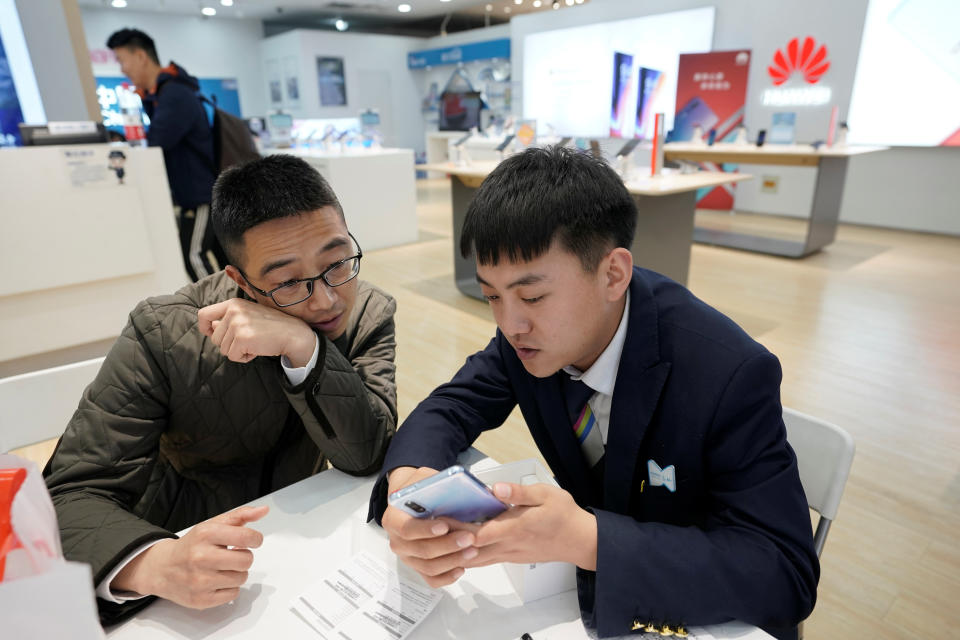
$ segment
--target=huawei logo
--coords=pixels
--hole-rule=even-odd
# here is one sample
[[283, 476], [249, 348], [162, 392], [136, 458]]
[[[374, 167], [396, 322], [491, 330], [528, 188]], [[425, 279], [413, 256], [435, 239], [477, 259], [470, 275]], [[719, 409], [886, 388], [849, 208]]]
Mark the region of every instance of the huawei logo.
[[830, 67], [830, 63], [827, 59], [827, 50], [825, 45], [821, 45], [817, 49], [815, 40], [811, 37], [806, 37], [801, 46], [798, 38], [791, 39], [786, 47], [786, 53], [781, 49], [776, 50], [773, 60], [773, 65], [768, 67], [768, 72], [776, 87], [786, 82], [795, 71], [802, 73], [805, 81], [810, 84], [816, 84]]

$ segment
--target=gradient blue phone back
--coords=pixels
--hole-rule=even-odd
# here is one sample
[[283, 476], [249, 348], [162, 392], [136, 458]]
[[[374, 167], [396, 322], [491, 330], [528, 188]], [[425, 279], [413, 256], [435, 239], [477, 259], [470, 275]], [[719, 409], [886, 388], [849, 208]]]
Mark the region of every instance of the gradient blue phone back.
[[[464, 522], [481, 522], [496, 516], [508, 507], [494, 496], [488, 488], [460, 465], [454, 465], [434, 475], [389, 495], [389, 504], [417, 518], [449, 517]], [[413, 505], [417, 505], [424, 511], [419, 511]]]

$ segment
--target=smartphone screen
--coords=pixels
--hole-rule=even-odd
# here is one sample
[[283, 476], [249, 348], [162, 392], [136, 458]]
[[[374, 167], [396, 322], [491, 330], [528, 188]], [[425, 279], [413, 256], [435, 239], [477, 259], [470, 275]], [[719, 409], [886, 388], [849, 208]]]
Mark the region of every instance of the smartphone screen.
[[757, 146], [760, 147], [764, 145], [766, 135], [766, 131], [765, 129], [761, 129], [758, 133], [757, 142]]
[[709, 130], [707, 145], [712, 146], [716, 139], [717, 132], [715, 128]]
[[512, 134], [506, 136], [504, 140], [494, 149], [497, 151], [503, 151], [508, 146], [515, 136]]
[[507, 505], [495, 497], [488, 487], [460, 465], [454, 465], [434, 475], [390, 494], [388, 500], [389, 504], [417, 518], [449, 517], [464, 522], [482, 522], [498, 515], [507, 509]]

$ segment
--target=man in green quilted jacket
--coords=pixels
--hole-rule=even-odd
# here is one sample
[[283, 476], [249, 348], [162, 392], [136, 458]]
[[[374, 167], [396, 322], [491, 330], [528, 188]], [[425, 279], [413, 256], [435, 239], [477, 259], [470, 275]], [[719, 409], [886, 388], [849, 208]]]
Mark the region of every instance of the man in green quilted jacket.
[[[235, 599], [263, 536], [248, 524], [265, 516], [267, 508], [238, 506], [332, 466], [352, 475], [377, 473], [396, 424], [394, 299], [358, 277], [362, 253], [332, 189], [310, 165], [292, 156], [273, 155], [223, 173], [213, 189], [212, 223], [231, 263], [222, 271], [169, 295], [146, 299], [135, 308], [93, 383], [86, 390], [44, 473], [56, 509], [66, 558], [91, 564], [103, 623], [118, 622], [159, 596], [192, 608], [209, 608]], [[178, 539], [176, 532], [192, 525], [191, 531]]]

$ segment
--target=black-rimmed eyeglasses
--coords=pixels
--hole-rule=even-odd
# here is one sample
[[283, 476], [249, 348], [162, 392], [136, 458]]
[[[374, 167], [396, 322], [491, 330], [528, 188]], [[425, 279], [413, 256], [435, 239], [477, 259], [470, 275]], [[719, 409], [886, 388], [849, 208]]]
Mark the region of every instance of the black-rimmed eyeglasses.
[[253, 285], [242, 270], [238, 270], [249, 285], [262, 296], [270, 297], [278, 307], [289, 307], [300, 303], [310, 298], [314, 291], [316, 280], [322, 280], [329, 287], [337, 287], [347, 283], [358, 275], [360, 266], [360, 260], [363, 254], [355, 238], [347, 232], [356, 248], [356, 254], [350, 257], [342, 259], [330, 265], [318, 276], [289, 281], [269, 291], [265, 291]]

